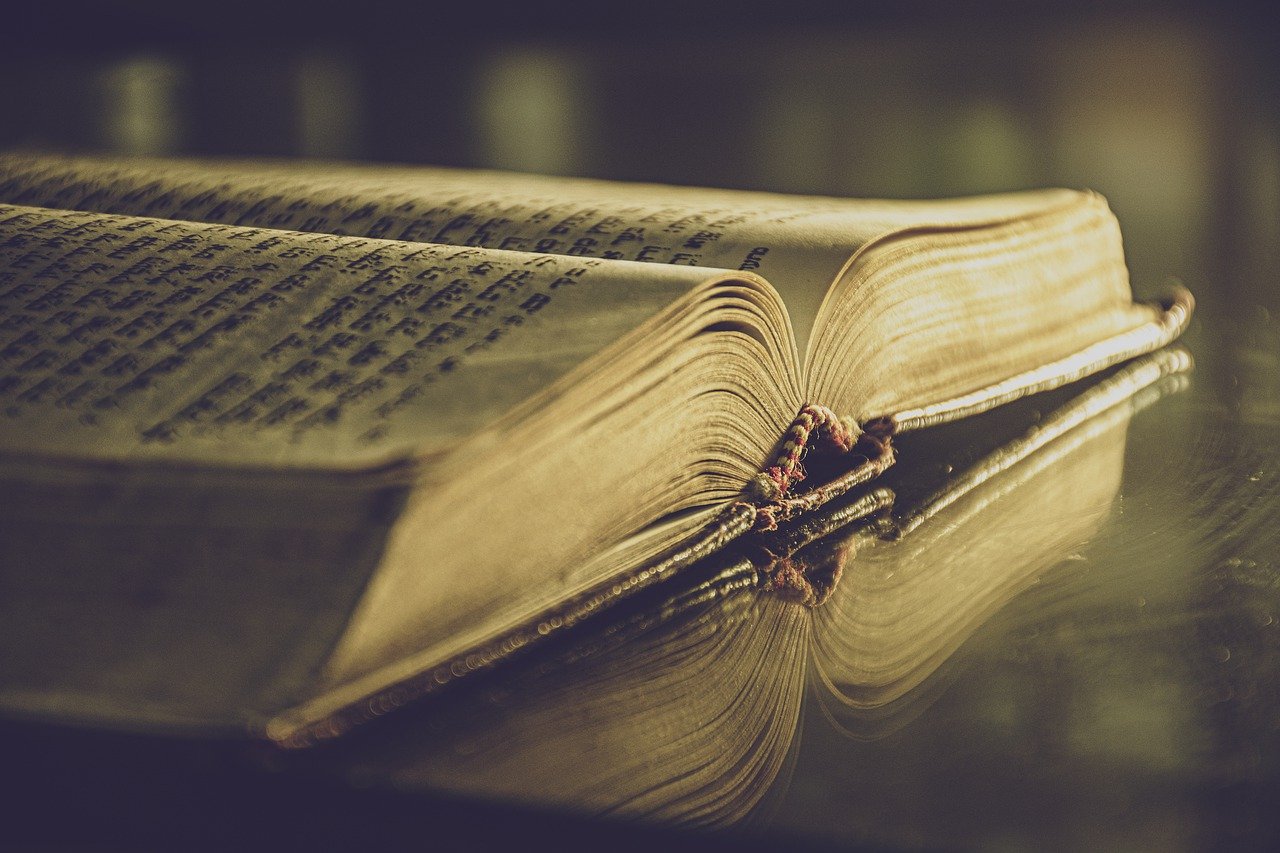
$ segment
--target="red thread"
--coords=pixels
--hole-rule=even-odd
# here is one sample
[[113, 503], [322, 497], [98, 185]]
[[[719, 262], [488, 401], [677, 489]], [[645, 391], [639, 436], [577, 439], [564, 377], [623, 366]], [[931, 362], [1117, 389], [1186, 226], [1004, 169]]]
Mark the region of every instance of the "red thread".
[[780, 493], [785, 494], [792, 486], [805, 478], [806, 472], [801, 462], [802, 457], [812, 448], [818, 449], [829, 448], [841, 453], [849, 451], [856, 442], [858, 435], [831, 410], [826, 407], [814, 404], [807, 404], [802, 407], [783, 437], [781, 451], [772, 466], [766, 467], [764, 473], [777, 484]]
[[759, 570], [764, 577], [763, 588], [788, 600], [813, 608], [821, 606], [831, 597], [842, 576], [847, 561], [854, 551], [854, 541], [850, 539], [840, 544], [834, 553], [828, 552], [816, 556], [817, 560], [805, 557], [806, 551], [775, 558]]
[[773, 503], [757, 507], [753, 529], [757, 531], [771, 531], [777, 529], [778, 523], [776, 513], [781, 504], [777, 503]]
[[[893, 464], [894, 456], [891, 440], [897, 426], [892, 418], [877, 418], [860, 427], [839, 417], [831, 409], [815, 404], [805, 404], [783, 436], [780, 452], [773, 464], [766, 467], [747, 485], [747, 496], [753, 500], [757, 510], [754, 529], [758, 531], [774, 530], [780, 522], [821, 504], [876, 476]], [[856, 449], [865, 457], [865, 461], [831, 481], [800, 496], [789, 495], [794, 486], [809, 474], [801, 460], [812, 451], [825, 451], [844, 456]]]

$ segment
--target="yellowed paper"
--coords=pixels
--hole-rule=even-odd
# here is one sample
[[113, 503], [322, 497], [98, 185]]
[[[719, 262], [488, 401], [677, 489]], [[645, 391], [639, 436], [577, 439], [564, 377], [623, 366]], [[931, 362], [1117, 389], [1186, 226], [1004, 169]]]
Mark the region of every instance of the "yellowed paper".
[[822, 299], [851, 256], [864, 244], [888, 232], [919, 227], [952, 227], [1006, 220], [1069, 203], [1077, 194], [1062, 190], [947, 201], [875, 201], [638, 184], [442, 168], [219, 161], [120, 160], [12, 154], [0, 158], [0, 201], [252, 226], [640, 262], [652, 265], [697, 266], [760, 273], [779, 289], [793, 321], [800, 354], [804, 353]]
[[561, 377], [709, 278], [710, 271], [401, 242], [0, 205], [0, 437], [6, 450], [72, 456], [203, 459], [221, 464], [349, 465], [397, 454], [450, 446]]

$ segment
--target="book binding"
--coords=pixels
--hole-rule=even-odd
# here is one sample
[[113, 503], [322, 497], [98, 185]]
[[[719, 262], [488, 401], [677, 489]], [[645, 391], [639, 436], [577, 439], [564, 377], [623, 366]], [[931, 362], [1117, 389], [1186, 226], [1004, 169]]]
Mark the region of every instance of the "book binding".
[[[804, 516], [878, 477], [895, 463], [894, 435], [978, 414], [1027, 395], [1049, 391], [1168, 345], [1186, 329], [1195, 306], [1191, 292], [1178, 286], [1158, 303], [1156, 316], [1147, 323], [1041, 367], [941, 403], [858, 422], [815, 403], [804, 406], [783, 435], [774, 461], [749, 481], [740, 500], [730, 503], [707, 525], [658, 560], [569, 600], [556, 610], [445, 663], [398, 682], [361, 701], [313, 716], [301, 709], [275, 717], [266, 726], [266, 736], [284, 748], [300, 748], [337, 737], [353, 727], [420, 698], [470, 674], [489, 669], [553, 635], [559, 635], [620, 600], [677, 573], [750, 533], [776, 531], [779, 523]], [[1021, 458], [1086, 418], [1163, 376], [1190, 369], [1190, 356], [1176, 350], [1142, 365], [1133, 375], [1102, 386], [1050, 429], [1035, 431], [1009, 459]], [[880, 488], [841, 508], [837, 515], [796, 527], [766, 550], [775, 555], [791, 552], [820, 535], [885, 509], [893, 500], [892, 491]], [[808, 452], [830, 453], [845, 463], [841, 473], [804, 492], [791, 495], [792, 488], [808, 476], [801, 461]], [[765, 572], [761, 586], [814, 607], [826, 599], [822, 592], [805, 586], [805, 580], [782, 572]]]

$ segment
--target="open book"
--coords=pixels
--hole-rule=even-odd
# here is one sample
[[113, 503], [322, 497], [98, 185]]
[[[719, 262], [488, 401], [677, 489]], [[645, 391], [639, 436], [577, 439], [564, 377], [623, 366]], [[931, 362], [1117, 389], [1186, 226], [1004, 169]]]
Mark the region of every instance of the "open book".
[[[506, 656], [753, 528], [764, 529], [880, 472], [893, 461], [892, 436], [1063, 383], [1171, 341], [1188, 321], [1191, 297], [1182, 290], [1158, 307], [1132, 302], [1116, 222], [1098, 195], [1061, 190], [944, 202], [847, 201], [431, 169], [290, 164], [97, 160], [18, 154], [0, 157], [0, 453], [5, 645], [0, 704], [23, 713], [177, 726], [248, 725], [279, 738], [337, 733], [344, 708], [379, 713], [423, 685], [447, 681]], [[835, 487], [806, 489], [803, 453], [857, 450]]]
[[[997, 616], [1029, 586], [1063, 583], [1057, 568], [1092, 540], [1108, 521], [1121, 484], [1129, 423], [1134, 414], [1184, 384], [1185, 354], [1162, 352], [1073, 397], [1010, 442], [977, 441], [991, 452], [949, 477], [926, 477], [937, 490], [914, 500], [901, 494], [888, 517], [892, 524], [843, 523], [859, 515], [850, 502], [821, 509], [814, 518], [767, 536], [777, 559], [765, 559], [763, 548], [734, 549], [702, 565], [686, 584], [629, 615], [607, 619], [563, 650], [494, 675], [483, 687], [371, 727], [330, 751], [302, 753], [297, 760], [401, 788], [421, 787], [671, 823], [735, 825], [786, 790], [788, 766], [800, 749], [803, 703], [816, 700], [834, 724], [854, 738], [876, 738], [910, 723], [946, 691], [964, 660], [960, 650], [978, 630], [1008, 630]], [[813, 610], [761, 592], [786, 571], [803, 571], [830, 594]], [[809, 545], [806, 534], [824, 531], [828, 534]], [[1031, 411], [1022, 411], [1017, 421], [1031, 424]]]

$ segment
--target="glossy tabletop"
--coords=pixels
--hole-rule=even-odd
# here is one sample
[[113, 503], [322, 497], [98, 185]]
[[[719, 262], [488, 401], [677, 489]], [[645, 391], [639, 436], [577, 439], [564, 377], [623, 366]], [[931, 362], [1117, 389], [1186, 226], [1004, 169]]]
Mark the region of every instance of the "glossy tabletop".
[[[998, 2], [973, 19], [927, 2], [921, 19], [860, 4], [810, 27], [771, 11], [762, 25], [701, 40], [665, 27], [478, 25], [455, 13], [456, 38], [352, 35], [343, 23], [307, 18], [330, 52], [281, 36], [230, 51], [232, 35], [210, 16], [207, 43], [167, 18], [105, 49], [92, 31], [8, 51], [0, 109], [22, 119], [0, 128], [0, 143], [164, 153], [326, 156], [443, 163], [858, 196], [940, 196], [1048, 185], [1093, 186], [1109, 197], [1120, 219], [1136, 291], [1146, 297], [1175, 275], [1196, 294], [1200, 308], [1184, 341], [1196, 367], [1137, 392], [1015, 460], [1002, 455], [1097, 383], [1022, 402], [970, 422], [900, 439], [893, 508], [793, 557], [830, 595], [813, 608], [758, 590], [758, 565], [728, 556], [693, 570], [564, 638], [320, 747], [293, 752], [242, 739], [201, 740], [1, 722], [0, 840], [62, 840], [72, 847], [240, 847], [258, 840], [434, 848], [439, 842], [692, 849], [712, 846], [1036, 849], [1268, 848], [1280, 843], [1280, 160], [1280, 74], [1272, 34], [1258, 18], [1231, 19], [1208, 4], [1078, 14], [1073, 3], [1013, 16]], [[919, 510], [926, 516], [897, 539], [885, 534]]]

